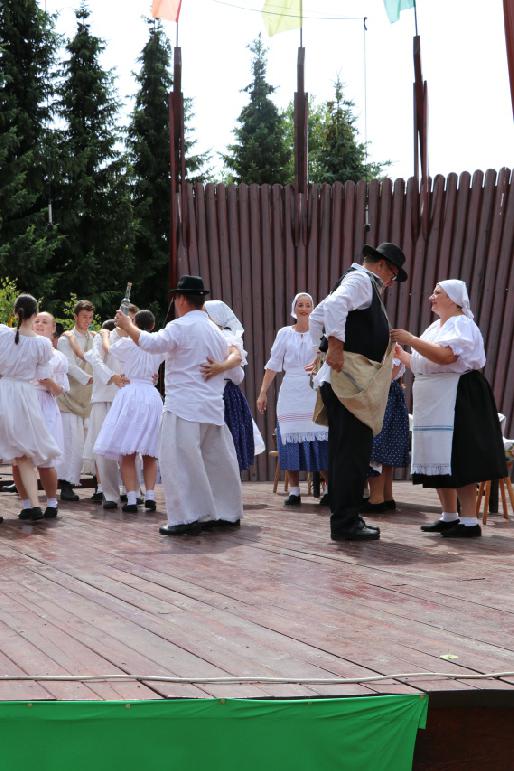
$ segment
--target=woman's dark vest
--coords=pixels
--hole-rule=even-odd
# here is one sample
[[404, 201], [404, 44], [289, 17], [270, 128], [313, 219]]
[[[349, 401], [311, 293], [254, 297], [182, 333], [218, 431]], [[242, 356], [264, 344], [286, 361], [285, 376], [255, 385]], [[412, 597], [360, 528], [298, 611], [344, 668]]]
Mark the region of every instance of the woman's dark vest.
[[[389, 324], [383, 305], [377, 284], [374, 279], [370, 276], [373, 292], [372, 302], [369, 308], [362, 310], [355, 310], [348, 313], [345, 326], [345, 351], [361, 354], [374, 361], [381, 362], [389, 344], [390, 331]], [[339, 280], [332, 291], [338, 288], [347, 274], [356, 270], [350, 267]], [[328, 347], [328, 340], [324, 336], [319, 347], [322, 352], [326, 352]]]

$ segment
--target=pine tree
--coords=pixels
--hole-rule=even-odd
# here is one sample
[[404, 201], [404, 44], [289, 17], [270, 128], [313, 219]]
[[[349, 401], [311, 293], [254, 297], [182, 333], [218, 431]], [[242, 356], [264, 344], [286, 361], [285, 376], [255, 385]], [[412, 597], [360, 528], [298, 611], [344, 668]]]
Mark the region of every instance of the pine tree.
[[53, 277], [47, 265], [58, 243], [57, 231], [48, 224], [48, 149], [51, 144], [51, 133], [49, 127], [53, 112], [53, 96], [52, 75], [58, 39], [54, 31], [52, 19], [39, 8], [36, 0], [2, 0], [0, 7], [0, 273], [17, 280], [20, 289], [30, 291], [37, 296], [50, 295], [53, 287]]
[[373, 179], [383, 176], [385, 168], [389, 165], [389, 162], [376, 163], [367, 161], [366, 145], [358, 140], [353, 102], [344, 98], [342, 81], [337, 77], [335, 84], [335, 101], [329, 101], [319, 107], [310, 110], [309, 123], [309, 174], [311, 182], [344, 182], [348, 180]]
[[242, 90], [250, 95], [250, 101], [243, 109], [238, 119], [239, 126], [234, 130], [236, 142], [228, 147], [228, 153], [223, 156], [226, 168], [234, 172], [234, 182], [253, 183], [286, 183], [289, 172], [290, 151], [286, 145], [286, 129], [283, 116], [269, 97], [276, 89], [266, 82], [267, 61], [265, 48], [260, 35], [248, 46], [253, 55], [252, 67], [253, 81]]
[[119, 148], [121, 133], [117, 123], [118, 105], [113, 74], [102, 69], [99, 60], [104, 48], [103, 41], [91, 34], [88, 21], [90, 13], [84, 1], [76, 12], [77, 26], [76, 34], [66, 47], [69, 57], [64, 63], [61, 93], [60, 115], [66, 125], [62, 131], [60, 151], [63, 176], [59, 198], [56, 202], [55, 216], [64, 239], [53, 262], [57, 278], [57, 302], [62, 303], [73, 292], [92, 300], [101, 314], [111, 314], [121, 295], [126, 282], [133, 274], [133, 253], [132, 211], [125, 158]]

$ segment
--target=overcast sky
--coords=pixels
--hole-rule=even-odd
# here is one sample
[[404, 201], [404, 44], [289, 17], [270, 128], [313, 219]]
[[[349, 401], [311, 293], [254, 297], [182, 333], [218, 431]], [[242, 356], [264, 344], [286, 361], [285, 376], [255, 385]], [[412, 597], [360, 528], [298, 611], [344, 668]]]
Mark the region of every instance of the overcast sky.
[[[431, 174], [514, 166], [514, 134], [503, 26], [503, 0], [418, 0], [418, 21], [421, 38], [423, 74], [429, 86], [429, 165]], [[390, 25], [381, 0], [304, 0], [304, 44], [306, 48], [306, 90], [321, 100], [331, 99], [335, 77], [339, 75], [345, 85], [345, 96], [354, 101], [361, 141], [365, 130], [364, 43], [363, 18], [367, 16], [366, 51], [367, 133], [371, 160], [391, 160], [390, 177], [410, 177], [413, 171], [412, 103], [414, 11], [404, 10], [399, 21]], [[222, 152], [232, 140], [232, 130], [247, 96], [239, 91], [251, 81], [250, 54], [246, 45], [262, 31], [269, 53], [268, 81], [277, 88], [274, 99], [283, 108], [292, 100], [296, 85], [296, 62], [299, 33], [293, 30], [267, 39], [259, 10], [263, 0], [183, 0], [178, 37], [182, 48], [184, 96], [193, 97], [198, 151]], [[136, 87], [132, 75], [148, 34], [146, 20], [151, 0], [89, 0], [92, 32], [105, 39], [107, 47], [102, 64], [117, 72], [119, 93], [128, 108]], [[58, 30], [70, 36], [75, 30], [74, 3], [69, 0], [46, 0], [47, 11], [58, 13]], [[175, 44], [176, 24], [163, 22], [171, 42]]]

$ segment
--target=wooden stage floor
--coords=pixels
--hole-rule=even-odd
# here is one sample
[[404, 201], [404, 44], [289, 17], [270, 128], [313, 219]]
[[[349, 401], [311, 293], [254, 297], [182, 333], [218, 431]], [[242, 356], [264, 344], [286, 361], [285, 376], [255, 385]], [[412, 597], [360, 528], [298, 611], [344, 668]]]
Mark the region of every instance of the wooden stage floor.
[[[19, 504], [12, 494], [0, 493], [4, 522], [0, 528], [0, 675], [100, 675], [121, 674], [211, 677], [232, 675], [304, 678], [353, 677], [423, 671], [463, 675], [514, 670], [514, 526], [498, 515], [490, 517], [481, 540], [452, 541], [419, 532], [419, 525], [434, 519], [435, 496], [401, 481], [394, 486], [399, 511], [369, 519], [382, 525], [382, 541], [368, 544], [335, 544], [328, 539], [328, 514], [313, 501], [294, 511], [283, 508], [283, 496], [271, 493], [271, 484], [244, 483], [245, 519], [240, 530], [174, 538], [159, 536], [162, 513], [131, 515], [103, 510], [88, 500], [92, 490], [82, 490], [80, 503], [62, 507], [59, 520], [28, 525], [16, 519]], [[177, 685], [149, 683], [0, 682], [0, 699], [130, 699], [169, 696], [263, 697], [272, 696], [355, 695], [441, 691], [513, 690], [514, 678], [443, 681], [428, 677], [410, 682], [405, 680], [334, 686], [264, 685]]]

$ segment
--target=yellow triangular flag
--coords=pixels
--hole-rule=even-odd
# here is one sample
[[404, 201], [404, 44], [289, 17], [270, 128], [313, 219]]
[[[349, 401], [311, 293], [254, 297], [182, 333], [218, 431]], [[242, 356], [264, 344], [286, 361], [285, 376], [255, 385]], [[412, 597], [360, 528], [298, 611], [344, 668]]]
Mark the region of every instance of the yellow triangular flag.
[[262, 11], [264, 23], [269, 36], [285, 31], [301, 27], [302, 25], [301, 0], [265, 0]]

